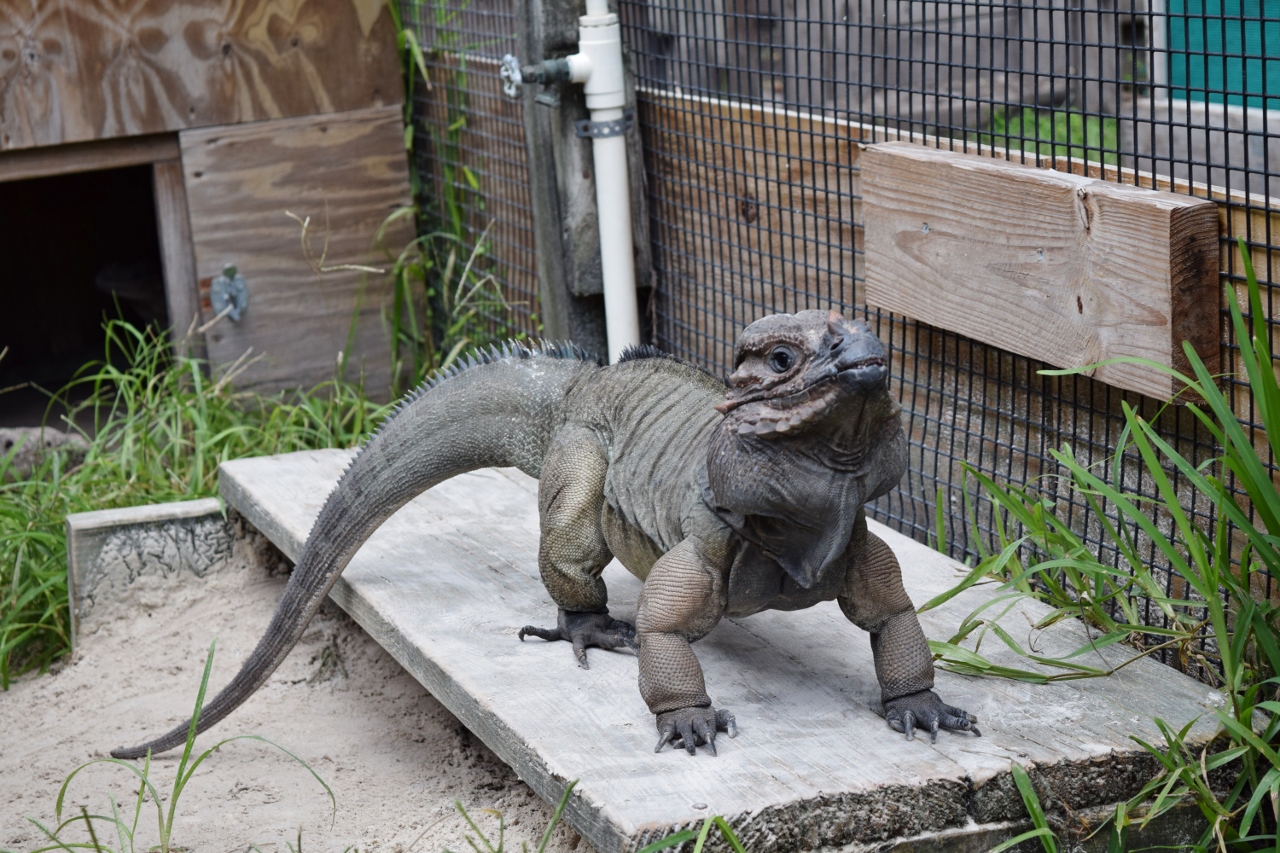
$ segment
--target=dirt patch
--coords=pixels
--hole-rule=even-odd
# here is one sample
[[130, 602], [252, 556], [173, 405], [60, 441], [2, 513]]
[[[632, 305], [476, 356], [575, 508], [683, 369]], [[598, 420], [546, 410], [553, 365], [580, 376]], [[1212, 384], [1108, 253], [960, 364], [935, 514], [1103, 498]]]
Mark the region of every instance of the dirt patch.
[[[286, 662], [249, 701], [197, 742], [197, 750], [237, 734], [257, 734], [276, 742], [307, 762], [331, 786], [337, 801], [336, 817], [321, 785], [303, 768], [272, 747], [251, 740], [228, 744], [204, 762], [180, 798], [172, 843], [196, 851], [287, 851], [302, 830], [302, 844], [313, 850], [414, 851], [468, 850], [465, 824], [453, 805], [459, 799], [485, 831], [496, 830], [496, 820], [480, 809], [501, 810], [508, 824], [507, 849], [535, 848], [553, 811], [342, 612], [328, 604]], [[28, 817], [53, 828], [56, 797], [65, 777], [80, 764], [169, 729], [191, 712], [210, 641], [218, 639], [210, 691], [226, 683], [266, 626], [286, 580], [277, 556], [259, 535], [236, 539], [231, 558], [202, 577], [145, 578], [121, 601], [99, 601], [82, 626], [76, 655], [51, 674], [23, 677], [0, 697], [0, 849], [30, 850], [48, 843]], [[78, 774], [68, 789], [64, 813], [110, 813], [110, 796], [130, 810], [138, 786], [126, 769], [101, 763]], [[151, 779], [167, 798], [181, 753], [178, 749], [154, 759]], [[134, 849], [145, 850], [157, 841], [155, 807], [145, 804]], [[571, 828], [560, 826], [547, 849], [560, 853], [590, 849]], [[81, 832], [63, 840], [88, 840]]]

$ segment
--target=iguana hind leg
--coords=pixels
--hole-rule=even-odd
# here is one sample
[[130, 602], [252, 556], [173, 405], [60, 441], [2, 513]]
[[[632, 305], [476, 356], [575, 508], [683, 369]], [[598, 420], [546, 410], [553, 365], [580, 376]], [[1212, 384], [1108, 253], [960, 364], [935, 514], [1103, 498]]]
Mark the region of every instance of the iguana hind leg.
[[521, 640], [530, 635], [551, 641], [569, 641], [581, 668], [589, 668], [586, 652], [587, 647], [614, 649], [625, 646], [636, 650], [635, 627], [608, 615], [607, 590], [600, 574], [612, 558], [600, 524], [607, 459], [593, 432], [582, 428], [564, 428], [553, 440], [542, 468], [539, 486], [539, 505], [541, 528], [539, 567], [543, 584], [560, 609], [556, 628], [525, 626], [517, 633]]
[[859, 519], [853, 540], [855, 556], [849, 567], [844, 593], [837, 600], [849, 620], [871, 633], [871, 646], [887, 724], [913, 740], [915, 728], [928, 729], [934, 741], [939, 728], [970, 732], [980, 737], [976, 717], [959, 708], [947, 704], [933, 691], [934, 675], [932, 656], [913, 606], [902, 584], [900, 565], [887, 543], [865, 529], [865, 517]]

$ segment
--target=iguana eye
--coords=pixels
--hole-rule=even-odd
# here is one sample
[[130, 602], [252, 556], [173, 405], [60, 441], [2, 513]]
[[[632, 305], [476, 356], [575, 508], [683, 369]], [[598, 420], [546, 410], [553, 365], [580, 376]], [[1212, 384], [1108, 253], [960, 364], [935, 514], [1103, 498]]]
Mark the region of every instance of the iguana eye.
[[782, 374], [791, 369], [795, 362], [795, 357], [792, 351], [788, 347], [780, 346], [772, 350], [769, 355], [767, 361], [768, 365], [775, 373]]

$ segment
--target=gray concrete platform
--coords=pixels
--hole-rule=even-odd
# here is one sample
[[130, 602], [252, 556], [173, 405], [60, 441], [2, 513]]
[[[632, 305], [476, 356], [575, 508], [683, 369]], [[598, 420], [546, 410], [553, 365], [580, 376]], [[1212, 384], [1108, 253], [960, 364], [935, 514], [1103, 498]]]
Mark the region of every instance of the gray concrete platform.
[[[566, 817], [600, 852], [629, 851], [715, 813], [730, 819], [750, 849], [783, 851], [845, 845], [883, 849], [983, 849], [1026, 815], [1009, 771], [1012, 761], [1028, 766], [1049, 806], [1079, 812], [1125, 799], [1155, 772], [1155, 764], [1129, 736], [1160, 742], [1153, 716], [1178, 727], [1199, 716], [1192, 739], [1207, 741], [1217, 692], [1151, 660], [1138, 661], [1115, 676], [1040, 686], [938, 673], [942, 697], [979, 715], [983, 738], [947, 733], [906, 743], [877, 716], [878, 695], [867, 638], [847, 622], [834, 602], [796, 613], [766, 613], [724, 622], [696, 647], [713, 699], [736, 714], [740, 735], [719, 740], [720, 756], [653, 750], [657, 732], [636, 687], [636, 661], [631, 654], [590, 650], [591, 670], [579, 670], [567, 644], [516, 640], [515, 631], [523, 624], [554, 624], [556, 611], [537, 578], [536, 481], [512, 470], [486, 470], [450, 480], [407, 505], [366, 543], [335, 588], [332, 597], [541, 796], [555, 803], [573, 778], [579, 780]], [[293, 559], [350, 455], [349, 451], [317, 451], [227, 462], [221, 468], [222, 496]], [[954, 585], [963, 570], [953, 561], [880, 525], [872, 526], [896, 551], [917, 604]], [[945, 640], [966, 614], [992, 594], [990, 587], [973, 589], [921, 617], [928, 637]], [[640, 583], [615, 564], [605, 570], [614, 613], [632, 618]], [[1078, 624], [1040, 634], [1036, 648], [1049, 656], [1079, 647], [1087, 638]], [[1012, 633], [1025, 637], [1038, 611], [1027, 607], [1002, 621]], [[1096, 666], [1123, 661], [1126, 651], [1113, 647], [1083, 658]], [[999, 654], [992, 639], [982, 650], [998, 661], [1025, 667], [1020, 658]]]
[[202, 499], [69, 514], [65, 519], [70, 610], [70, 635], [74, 650], [81, 621], [91, 613], [97, 600], [119, 597], [122, 589], [144, 575], [172, 576], [184, 570], [201, 577], [214, 565], [231, 556], [232, 535], [218, 499]]

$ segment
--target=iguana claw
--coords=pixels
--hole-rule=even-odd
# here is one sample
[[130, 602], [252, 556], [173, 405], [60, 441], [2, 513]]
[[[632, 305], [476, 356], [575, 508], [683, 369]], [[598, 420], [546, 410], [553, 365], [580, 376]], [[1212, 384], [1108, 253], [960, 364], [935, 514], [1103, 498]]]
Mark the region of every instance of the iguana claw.
[[936, 741], [939, 728], [958, 731], [970, 731], [976, 736], [982, 736], [976, 725], [978, 718], [959, 708], [948, 705], [932, 690], [925, 690], [885, 702], [886, 721], [891, 728], [906, 735], [906, 740], [913, 740], [916, 728], [929, 727], [931, 741]]
[[518, 637], [522, 642], [527, 634], [549, 641], [565, 640], [571, 643], [580, 668], [589, 669], [586, 651], [587, 646], [605, 649], [615, 649], [625, 646], [635, 651], [638, 647], [635, 637], [635, 629], [632, 624], [611, 618], [606, 610], [601, 612], [571, 612], [560, 608], [557, 627], [549, 629], [526, 625], [518, 631]]
[[715, 739], [718, 731], [726, 731], [731, 739], [737, 735], [735, 716], [729, 711], [708, 706], [686, 708], [657, 714], [657, 725], [660, 737], [654, 752], [660, 752], [668, 742], [676, 748], [684, 748], [692, 755], [696, 754], [696, 747], [705, 744], [713, 756], [717, 754]]

